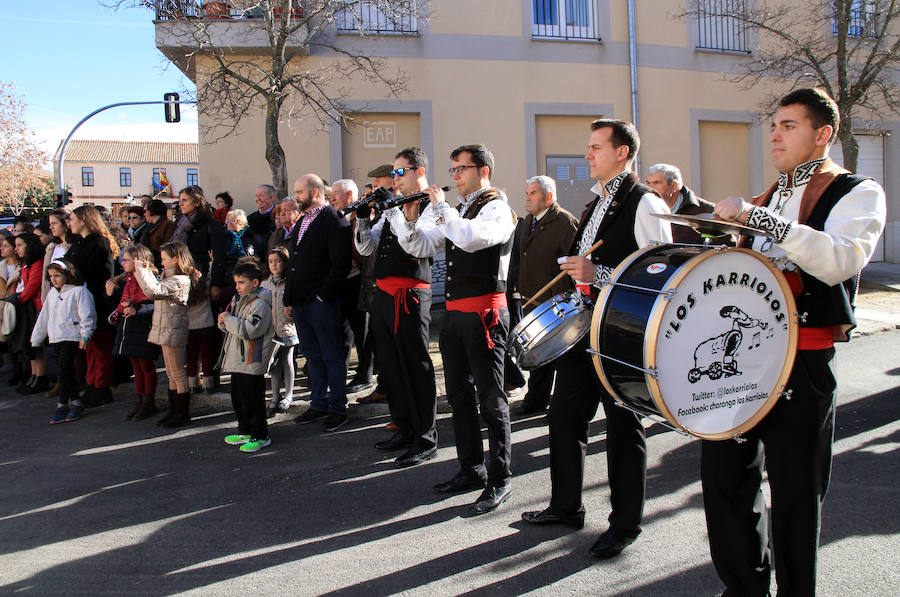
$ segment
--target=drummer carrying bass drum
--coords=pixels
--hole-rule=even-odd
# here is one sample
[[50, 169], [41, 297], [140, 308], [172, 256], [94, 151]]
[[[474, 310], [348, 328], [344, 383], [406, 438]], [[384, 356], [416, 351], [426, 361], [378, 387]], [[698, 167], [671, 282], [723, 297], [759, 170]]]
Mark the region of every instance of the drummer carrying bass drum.
[[745, 441], [702, 441], [701, 475], [712, 559], [728, 595], [763, 596], [769, 593], [771, 568], [765, 502], [760, 486], [765, 462], [772, 496], [773, 537], [778, 595], [811, 595], [815, 594], [816, 558], [821, 508], [830, 476], [835, 410], [834, 341], [846, 341], [855, 323], [853, 311], [859, 271], [869, 261], [885, 223], [886, 207], [884, 191], [875, 181], [847, 173], [827, 157], [836, 136], [840, 119], [837, 104], [821, 89], [801, 88], [783, 96], [773, 120], [770, 138], [773, 163], [780, 173], [777, 183], [749, 204], [736, 197], [728, 197], [716, 204], [715, 215], [769, 234], [745, 239], [746, 245], [774, 259], [785, 274], [796, 296], [801, 328], [793, 370], [787, 384], [788, 391], [757, 426], [744, 435]]
[[[581, 529], [584, 524], [585, 510], [582, 503], [583, 473], [589, 426], [602, 399], [607, 421], [607, 452], [612, 509], [609, 529], [592, 545], [591, 554], [599, 558], [609, 558], [617, 555], [640, 534], [646, 483], [646, 452], [644, 431], [638, 416], [614, 404], [614, 400], [601, 386], [587, 350], [590, 339], [586, 337], [555, 362], [557, 380], [548, 415], [552, 487], [550, 505], [545, 510], [522, 513], [522, 519], [534, 525], [562, 524]], [[640, 183], [630, 169], [641, 142], [633, 124], [619, 120], [601, 119], [593, 122], [587, 155], [591, 177], [599, 182], [591, 189], [596, 195], [581, 217], [570, 255], [583, 254], [601, 238], [604, 242], [589, 258], [569, 257], [560, 267], [574, 279], [590, 283], [591, 293], [596, 293], [615, 267], [630, 254], [654, 241], [671, 242], [670, 224], [650, 214], [670, 212], [665, 202], [650, 188]]]

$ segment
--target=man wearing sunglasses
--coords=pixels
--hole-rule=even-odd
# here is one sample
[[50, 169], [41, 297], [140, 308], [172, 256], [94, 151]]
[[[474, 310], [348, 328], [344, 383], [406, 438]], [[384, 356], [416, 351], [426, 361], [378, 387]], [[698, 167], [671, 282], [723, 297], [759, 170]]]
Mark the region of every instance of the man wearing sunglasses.
[[[440, 336], [440, 345], [444, 366], [447, 397], [453, 411], [453, 425], [460, 469], [452, 479], [434, 486], [440, 493], [456, 493], [484, 487], [484, 491], [471, 507], [472, 514], [482, 514], [498, 508], [511, 495], [510, 470], [511, 438], [508, 399], [503, 387], [506, 340], [509, 329], [509, 313], [506, 300], [507, 276], [516, 218], [503, 193], [491, 185], [494, 162], [492, 153], [484, 145], [465, 145], [451, 152], [451, 173], [460, 198], [459, 210], [452, 208], [445, 199], [444, 193], [436, 184], [427, 188], [432, 208], [418, 217], [407, 209], [407, 232], [399, 241], [410, 254], [420, 257], [431, 256], [442, 250], [446, 251], [447, 271], [445, 285], [446, 313]], [[489, 455], [485, 465], [478, 407], [488, 433]]]
[[[377, 289], [372, 299], [371, 314], [376, 353], [381, 372], [380, 382], [386, 387], [391, 416], [398, 429], [389, 439], [376, 443], [375, 448], [385, 452], [406, 450], [395, 462], [400, 467], [420, 464], [436, 456], [436, 392], [433, 363], [428, 352], [431, 297], [431, 257], [414, 257], [401, 247], [397, 237], [406, 231], [406, 218], [399, 208], [388, 209], [377, 222], [371, 224], [371, 209], [367, 205], [357, 210], [356, 249], [364, 256], [375, 254], [374, 273]], [[403, 195], [419, 193], [428, 187], [427, 175], [428, 158], [420, 147], [409, 147], [396, 155], [391, 173], [394, 187]], [[418, 218], [423, 210], [420, 202], [414, 201], [405, 205], [406, 211]], [[429, 203], [424, 209], [429, 217], [432, 209]]]

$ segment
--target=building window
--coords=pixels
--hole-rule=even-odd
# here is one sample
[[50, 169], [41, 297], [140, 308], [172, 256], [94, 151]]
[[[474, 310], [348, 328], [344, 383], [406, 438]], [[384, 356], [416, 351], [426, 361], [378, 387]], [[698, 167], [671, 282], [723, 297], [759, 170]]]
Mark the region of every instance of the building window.
[[350, 33], [362, 31], [377, 33], [417, 34], [417, 20], [415, 14], [416, 5], [415, 0], [407, 1], [408, 10], [402, 11], [392, 14], [386, 14], [378, 8], [378, 1], [363, 1], [355, 2], [351, 7], [345, 9], [338, 14], [337, 23], [338, 32]]
[[161, 181], [160, 177], [161, 173], [165, 178], [166, 172], [166, 168], [153, 168], [152, 173], [152, 181], [154, 185], [160, 185]]
[[82, 186], [86, 187], [90, 187], [94, 186], [94, 173], [92, 167], [81, 167], [82, 181]]
[[187, 185], [189, 186], [198, 185], [198, 169], [194, 168], [187, 168]]
[[746, 0], [697, 0], [697, 49], [714, 51], [750, 53], [746, 23], [733, 15], [737, 14], [743, 14], [747, 11]]
[[595, 0], [532, 0], [533, 7], [532, 36], [538, 38], [599, 40], [596, 24], [596, 13]]
[[130, 168], [119, 168], [120, 178], [120, 187], [132, 187], [132, 176]]
[[[851, 4], [848, 27], [848, 37], [865, 38], [878, 38], [878, 0], [854, 0]], [[835, 17], [833, 28], [833, 34], [837, 36], [838, 30], [837, 20]]]

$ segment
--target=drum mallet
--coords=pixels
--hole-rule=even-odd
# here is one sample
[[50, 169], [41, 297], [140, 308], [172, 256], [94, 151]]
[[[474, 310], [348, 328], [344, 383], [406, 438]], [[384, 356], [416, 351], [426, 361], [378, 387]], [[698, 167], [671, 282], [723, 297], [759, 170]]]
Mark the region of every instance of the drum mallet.
[[[533, 303], [542, 295], [567, 274], [565, 271], [562, 271], [543, 287], [534, 294], [523, 306], [523, 308], [528, 306]], [[599, 240], [584, 253], [578, 256], [583, 257], [587, 257], [595, 250], [603, 244], [603, 239]]]

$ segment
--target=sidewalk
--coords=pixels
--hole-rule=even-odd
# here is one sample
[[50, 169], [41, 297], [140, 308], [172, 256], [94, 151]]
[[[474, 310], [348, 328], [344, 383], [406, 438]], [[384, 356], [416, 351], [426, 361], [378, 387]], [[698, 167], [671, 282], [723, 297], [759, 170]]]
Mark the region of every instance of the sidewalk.
[[862, 272], [856, 311], [858, 327], [854, 332], [854, 336], [862, 336], [880, 332], [900, 327], [900, 264], [880, 262], [869, 264]]

